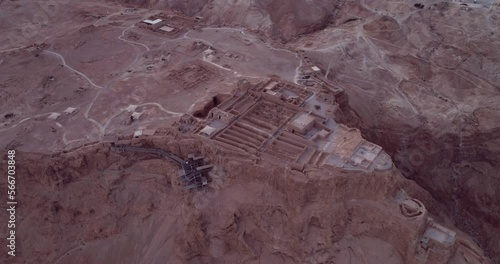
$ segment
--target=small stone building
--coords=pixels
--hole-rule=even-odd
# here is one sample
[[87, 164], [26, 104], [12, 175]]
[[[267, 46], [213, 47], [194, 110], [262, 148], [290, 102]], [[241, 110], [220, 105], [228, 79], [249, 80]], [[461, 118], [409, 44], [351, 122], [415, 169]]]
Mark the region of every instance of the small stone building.
[[287, 127], [291, 132], [300, 134], [305, 135], [309, 129], [310, 129], [314, 126], [314, 122], [317, 121], [315, 117], [311, 115], [306, 113], [302, 113], [294, 119], [289, 123], [288, 122]]

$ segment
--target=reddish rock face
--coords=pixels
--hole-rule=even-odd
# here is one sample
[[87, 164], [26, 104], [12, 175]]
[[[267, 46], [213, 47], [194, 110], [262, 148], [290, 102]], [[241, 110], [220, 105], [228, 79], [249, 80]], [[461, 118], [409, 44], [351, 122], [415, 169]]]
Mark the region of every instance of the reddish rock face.
[[330, 23], [334, 13], [339, 7], [340, 2], [323, 0], [312, 3], [306, 0], [291, 1], [281, 0], [253, 0], [247, 1], [219, 0], [215, 1], [199, 0], [177, 1], [178, 0], [154, 1], [138, 1], [128, 0], [123, 2], [129, 5], [134, 6], [164, 8], [174, 9], [191, 16], [194, 15], [202, 16], [208, 23], [216, 25], [233, 25], [242, 26], [263, 32], [268, 36], [288, 40], [296, 38], [298, 35], [311, 33], [324, 28]]
[[[22, 262], [33, 263], [156, 263], [219, 263], [220, 258], [229, 263], [259, 261], [263, 263], [335, 263], [372, 261], [376, 263], [463, 263], [474, 258], [477, 263], [500, 262], [500, 114], [498, 105], [500, 94], [500, 7], [494, 3], [403, 2], [364, 0], [347, 1], [273, 0], [135, 0], [95, 2], [57, 1], [57, 5], [40, 7], [35, 1], [0, 1], [5, 14], [0, 25], [0, 79], [0, 147], [19, 149], [21, 227], [18, 235]], [[234, 92], [234, 87], [244, 76], [254, 83], [275, 76], [298, 84], [305, 66], [314, 65], [322, 80], [344, 90], [334, 98], [340, 111], [334, 112], [335, 121], [360, 129], [364, 138], [379, 145], [391, 156], [396, 168], [385, 172], [360, 173], [277, 164], [256, 155], [218, 149], [208, 143], [172, 136], [196, 129], [214, 106]], [[184, 155], [183, 150], [201, 150], [218, 164], [210, 192], [186, 193], [176, 186], [177, 169], [160, 159], [111, 154], [105, 141], [114, 141], [142, 130], [162, 134], [161, 140], [134, 143], [166, 148]], [[161, 12], [171, 25], [169, 33], [159, 33], [139, 23]], [[179, 124], [179, 117], [188, 112], [196, 117]], [[282, 114], [273, 116], [274, 124], [287, 121]], [[76, 107], [76, 112], [58, 115], [69, 107]], [[141, 114], [139, 119], [131, 118], [129, 111]], [[407, 194], [397, 198], [402, 188]], [[263, 115], [275, 113], [264, 109]]]
[[[468, 259], [487, 261], [469, 238], [437, 223], [429, 215], [423, 204], [429, 204], [432, 211], [440, 207], [428, 193], [413, 182], [402, 177], [397, 170], [374, 173], [348, 172], [337, 169], [313, 170], [304, 174], [264, 160], [256, 164], [250, 159], [251, 155], [232, 152], [197, 140], [165, 137], [151, 140], [134, 140], [128, 143], [139, 146], [160, 148], [181, 157], [191, 152], [197, 152], [214, 162], [210, 186], [202, 192], [186, 192], [181, 186], [176, 165], [168, 160], [142, 153], [112, 152], [109, 144], [98, 144], [70, 152], [48, 156], [18, 152], [19, 173], [24, 175], [23, 184], [31, 187], [20, 194], [18, 199], [25, 201], [19, 210], [32, 212], [24, 215], [18, 238], [24, 250], [18, 257], [29, 262], [36, 262], [48, 259], [55, 263], [78, 262], [83, 259], [91, 263], [122, 263], [132, 259], [153, 263], [168, 260], [174, 263], [185, 263], [195, 259], [204, 263], [235, 262], [242, 258], [254, 258], [263, 261], [282, 261], [289, 263], [329, 261], [341, 263], [347, 259], [364, 259], [367, 255], [387, 263], [447, 263], [451, 256], [458, 263], [464, 260], [464, 254], [473, 254]], [[34, 160], [45, 159], [47, 164], [37, 164]], [[445, 214], [440, 214], [440, 221], [448, 221]]]

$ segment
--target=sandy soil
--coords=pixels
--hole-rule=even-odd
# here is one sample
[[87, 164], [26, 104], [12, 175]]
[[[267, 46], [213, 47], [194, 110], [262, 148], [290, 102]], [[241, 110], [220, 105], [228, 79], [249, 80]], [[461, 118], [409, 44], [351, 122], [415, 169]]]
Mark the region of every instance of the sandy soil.
[[[500, 148], [498, 137], [500, 65], [499, 41], [500, 9], [494, 1], [467, 2], [339, 1], [229, 1], [225, 0], [149, 1], [98, 2], [56, 1], [56, 5], [42, 5], [25, 0], [0, 2], [3, 13], [0, 18], [0, 146], [5, 149], [15, 148], [19, 152], [20, 198], [25, 202], [20, 208], [19, 263], [258, 263], [464, 263], [489, 263], [477, 243], [493, 261], [499, 262], [500, 228], [498, 160]], [[299, 55], [299, 50], [321, 70], [321, 75], [346, 92], [346, 103], [342, 107], [345, 124], [360, 128], [365, 138], [378, 144], [392, 156], [398, 168], [388, 172], [367, 174], [314, 168], [304, 174], [298, 173], [285, 164], [274, 164], [218, 149], [200, 142], [184, 141], [171, 137], [173, 124], [185, 113], [194, 113], [216, 96], [232, 94], [241, 78], [255, 81], [274, 76], [296, 83], [301, 79], [304, 62]], [[180, 152], [201, 151], [217, 164], [210, 189], [200, 192], [184, 192], [176, 183], [177, 168], [163, 160], [137, 155], [122, 156], [109, 152], [108, 146], [100, 143], [110, 137], [130, 137], [135, 130], [150, 128], [166, 131], [157, 141], [146, 143]], [[429, 212], [429, 216], [457, 233], [457, 246], [426, 258], [418, 252], [419, 235], [425, 224], [402, 217], [395, 198], [400, 189], [420, 200]], [[139, 26], [138, 22], [161, 12], [202, 17], [176, 35], [160, 34]], [[140, 120], [130, 120], [131, 111], [142, 113]], [[15, 23], [17, 17], [26, 17], [27, 23]], [[63, 113], [69, 107], [77, 108], [75, 113]]]
[[[33, 187], [23, 191], [18, 199], [26, 202], [20, 205], [19, 247], [23, 249], [16, 258], [21, 263], [179, 263], [378, 263], [419, 263], [415, 250], [419, 240], [418, 233], [427, 218], [407, 218], [401, 214], [397, 201], [397, 193], [404, 189], [408, 194], [430, 205], [429, 209], [438, 213], [440, 208], [429, 194], [413, 182], [404, 179], [396, 169], [382, 173], [343, 172], [339, 170], [314, 170], [304, 174], [263, 160], [256, 165], [249, 156], [236, 157], [231, 153], [212, 145], [189, 139], [159, 137], [155, 139], [137, 141], [131, 144], [154, 146], [176, 152], [180, 157], [192, 152], [200, 152], [216, 165], [211, 174], [212, 182], [209, 188], [199, 192], [186, 192], [179, 184], [176, 166], [167, 160], [148, 155], [110, 152], [109, 144], [99, 144], [83, 148], [74, 152], [53, 156], [18, 153], [19, 173], [25, 176], [19, 184]], [[449, 221], [445, 215], [440, 215], [441, 221]], [[46, 164], [35, 163], [34, 160], [44, 160]]]
[[500, 67], [498, 51], [492, 49], [500, 40], [496, 31], [499, 21], [498, 6], [483, 2], [476, 4], [461, 5], [457, 3], [422, 1], [423, 10], [403, 2], [359, 1], [346, 4], [333, 21], [332, 26], [301, 39], [293, 47], [304, 48], [309, 57], [321, 66], [328, 78], [345, 89], [349, 96], [349, 104], [359, 117], [358, 125], [366, 137], [388, 150], [405, 176], [415, 180], [446, 206], [458, 225], [472, 235], [494, 255], [498, 256], [498, 215], [491, 205], [499, 203], [498, 188], [498, 163], [498, 126], [491, 123], [500, 114], [497, 104], [500, 94], [498, 74]]

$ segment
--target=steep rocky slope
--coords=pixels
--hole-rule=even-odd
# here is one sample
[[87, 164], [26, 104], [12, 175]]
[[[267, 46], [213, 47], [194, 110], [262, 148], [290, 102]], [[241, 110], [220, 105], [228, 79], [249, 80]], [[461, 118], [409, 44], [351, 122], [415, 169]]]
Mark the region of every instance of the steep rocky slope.
[[[499, 188], [499, 140], [498, 127], [500, 115], [498, 103], [500, 92], [500, 53], [496, 48], [500, 43], [500, 38], [497, 30], [500, 25], [499, 5], [480, 1], [476, 4], [428, 1], [412, 2], [392, 2], [368, 0], [339, 2], [323, 1], [235, 1], [215, 0], [207, 2], [188, 2], [178, 9], [189, 14], [197, 14], [205, 17], [207, 23], [237, 25], [261, 31], [268, 35], [294, 41], [287, 44], [293, 49], [303, 49], [328, 78], [348, 92], [350, 106], [359, 116], [358, 120], [349, 120], [350, 124], [359, 126], [369, 139], [381, 145], [391, 153], [403, 173], [423, 186], [444, 205], [460, 227], [472, 235], [494, 255], [500, 256], [500, 237], [498, 207], [500, 203]], [[159, 1], [155, 5], [166, 4], [173, 7], [170, 1]]]
[[500, 44], [499, 34], [495, 31], [499, 22], [498, 10], [485, 8], [470, 8], [448, 3], [427, 4], [424, 10], [407, 4], [397, 4], [386, 6], [374, 1], [362, 3], [352, 2], [344, 6], [336, 20], [336, 26], [302, 39], [299, 46], [307, 50], [309, 56], [328, 73], [328, 77], [346, 90], [349, 95], [349, 105], [358, 115], [360, 119], [350, 122], [359, 126], [367, 138], [383, 146], [393, 157], [404, 175], [416, 181], [427, 190], [447, 208], [459, 227], [475, 237], [499, 261], [500, 237], [498, 207], [500, 203], [499, 148], [499, 109], [497, 105], [500, 95], [498, 73], [500, 69], [499, 52], [491, 48]]
[[170, 8], [179, 11], [188, 15], [197, 15], [205, 18], [205, 22], [216, 25], [241, 26], [250, 29], [256, 30], [263, 33], [268, 36], [289, 40], [295, 38], [299, 35], [313, 32], [325, 28], [328, 24], [336, 11], [339, 7], [341, 1], [332, 1], [322, 0], [313, 2], [306, 0], [293, 1], [281, 0], [210, 0], [191, 0], [187, 1], [165, 0], [127, 0], [122, 2], [129, 5], [155, 8], [159, 9], [164, 8]]
[[[266, 164], [245, 163], [234, 156], [218, 162], [213, 192], [189, 194], [176, 187], [177, 168], [160, 159], [112, 154], [104, 145], [54, 157], [23, 153], [19, 154], [20, 198], [27, 203], [20, 204], [23, 227], [19, 232], [19, 247], [34, 254], [22, 253], [26, 263], [40, 263], [48, 259], [51, 263], [86, 262], [139, 262], [122, 252], [129, 251], [146, 263], [160, 261], [203, 263], [212, 262], [223, 257], [230, 263], [243, 259], [250, 261], [296, 263], [329, 261], [346, 262], [347, 258], [359, 260], [364, 253], [377, 263], [410, 263], [414, 258], [410, 245], [416, 241], [410, 236], [415, 228], [396, 219], [388, 224], [384, 220], [396, 217], [397, 207], [394, 197], [401, 188], [421, 201], [439, 222], [465, 230], [496, 262], [500, 262], [500, 225], [499, 125], [500, 61], [499, 44], [500, 8], [481, 1], [478, 5], [427, 1], [412, 2], [364, 1], [302, 1], [148, 0], [142, 1], [121, 1], [126, 4], [159, 9], [172, 8], [189, 15], [201, 15], [205, 24], [242, 26], [282, 40], [290, 50], [302, 50], [320, 68], [324, 76], [346, 91], [350, 108], [356, 115], [345, 119], [346, 123], [361, 128], [366, 138], [384, 147], [392, 156], [403, 175], [414, 180], [425, 190], [402, 178], [396, 170], [386, 174], [364, 174], [317, 171], [302, 175]], [[194, 143], [181, 143], [186, 151], [200, 149], [215, 160], [214, 149]], [[108, 14], [100, 7], [94, 7], [101, 15], [94, 17], [89, 13], [85, 20], [72, 22], [92, 22]], [[180, 153], [179, 147], [156, 142], [156, 146], [168, 148]], [[458, 255], [451, 258], [450, 263], [467, 263]], [[371, 256], [370, 248], [376, 247], [381, 255]], [[394, 229], [404, 236], [392, 238]], [[62, 19], [56, 24], [65, 27]]]
[[[176, 166], [164, 159], [158, 159], [155, 155], [111, 152], [108, 144], [99, 144], [52, 156], [40, 154], [18, 153], [19, 175], [24, 175], [19, 184], [19, 211], [23, 212], [18, 237], [20, 251], [17, 259], [27, 263], [300, 263], [425, 263], [425, 256], [420, 253], [419, 240], [428, 220], [426, 211], [411, 217], [403, 215], [397, 200], [408, 196], [421, 200], [436, 220], [442, 223], [450, 223], [439, 204], [422, 188], [401, 176], [397, 170], [371, 174], [336, 170], [312, 170], [304, 174], [263, 161], [253, 162], [251, 156], [229, 152], [196, 140], [159, 137], [152, 140], [143, 140], [132, 144], [158, 147], [184, 156], [197, 151], [210, 159], [216, 166], [211, 176], [210, 188], [199, 192], [188, 192], [179, 186]], [[456, 239], [459, 250], [435, 247], [427, 253], [428, 261], [435, 263], [464, 263], [473, 256], [482, 254], [465, 234], [459, 232]], [[42, 165], [34, 160], [45, 160]]]

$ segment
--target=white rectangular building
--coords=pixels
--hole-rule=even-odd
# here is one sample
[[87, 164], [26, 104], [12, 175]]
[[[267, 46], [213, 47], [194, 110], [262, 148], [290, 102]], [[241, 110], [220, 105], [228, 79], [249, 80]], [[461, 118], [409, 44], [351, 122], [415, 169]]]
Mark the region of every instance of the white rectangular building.
[[143, 21], [145, 23], [150, 25], [154, 25], [159, 23], [163, 20], [161, 19], [151, 20], [147, 19]]

